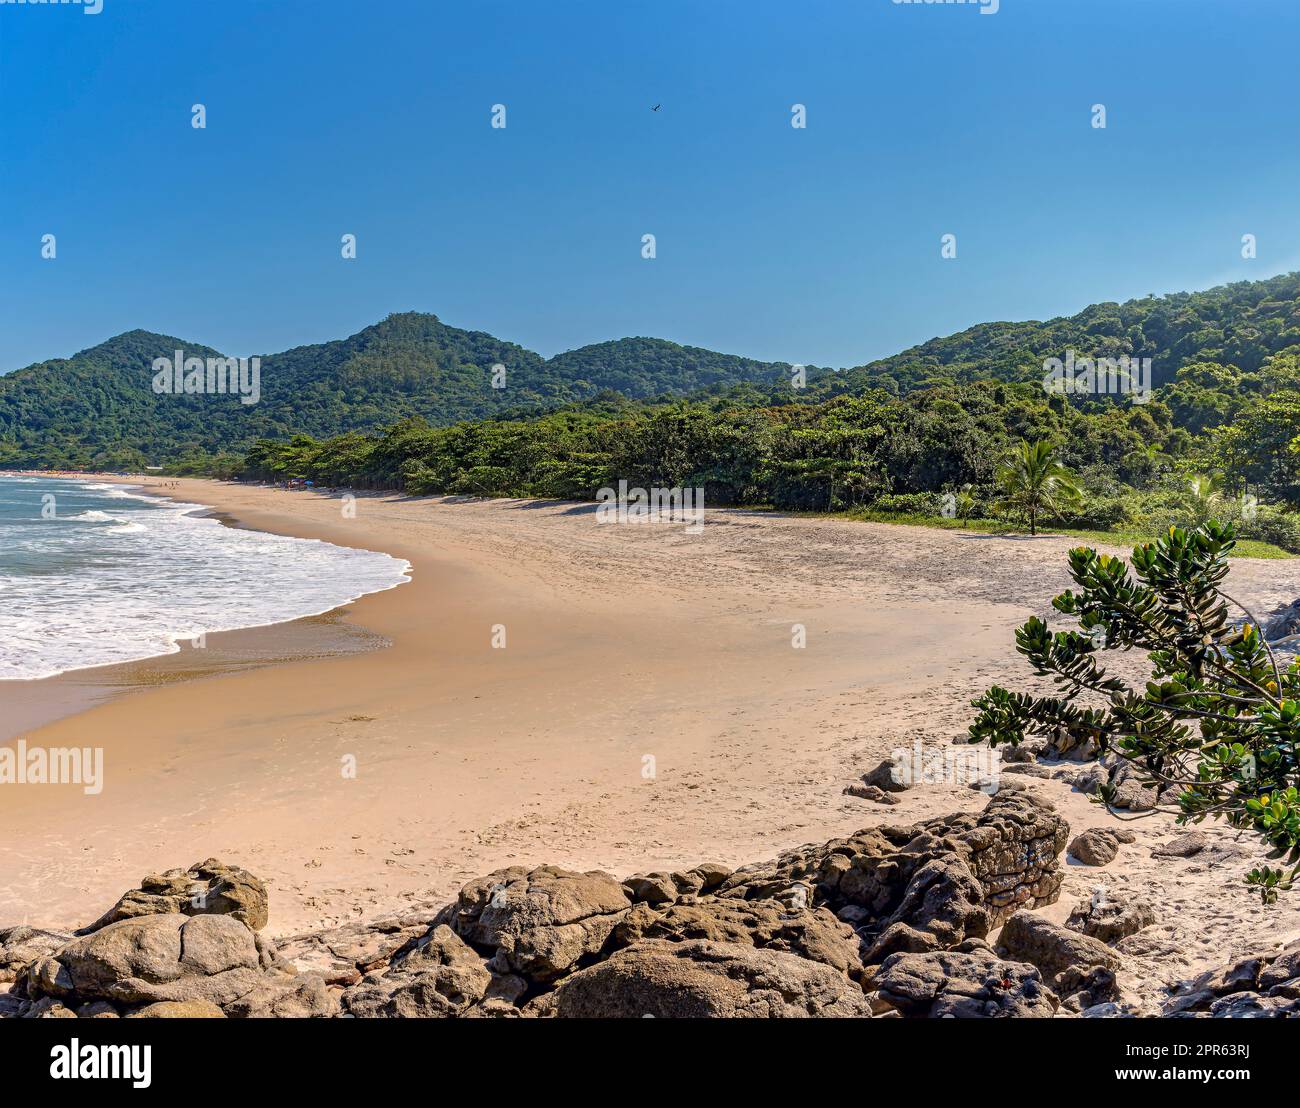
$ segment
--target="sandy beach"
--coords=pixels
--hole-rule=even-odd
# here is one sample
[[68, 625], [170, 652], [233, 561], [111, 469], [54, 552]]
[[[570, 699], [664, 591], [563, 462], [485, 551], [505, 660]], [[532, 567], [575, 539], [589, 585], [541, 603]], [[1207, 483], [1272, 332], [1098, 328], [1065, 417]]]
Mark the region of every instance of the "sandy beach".
[[[271, 888], [272, 934], [349, 921], [453, 893], [465, 880], [506, 864], [546, 862], [623, 874], [714, 859], [735, 865], [881, 822], [904, 823], [985, 803], [983, 795], [958, 784], [917, 787], [886, 808], [841, 793], [895, 747], [946, 745], [967, 726], [970, 699], [994, 681], [1026, 687], [1029, 673], [1015, 651], [1011, 629], [1067, 585], [1063, 536], [1019, 537], [713, 510], [699, 535], [672, 524], [598, 526], [591, 505], [359, 496], [352, 517], [328, 494], [185, 480], [167, 495], [212, 506], [240, 525], [383, 551], [412, 562], [413, 581], [331, 614], [326, 631], [292, 625], [213, 636], [213, 657], [190, 651], [151, 664], [159, 679], [122, 681], [130, 691], [26, 733], [29, 744], [104, 747], [106, 787], [94, 797], [71, 785], [7, 790], [0, 816], [0, 921], [79, 926], [144, 874], [215, 856], [259, 874]], [[1173, 979], [1198, 960], [1221, 962], [1255, 942], [1300, 932], [1300, 907], [1265, 908], [1239, 883], [1254, 849], [1216, 828], [1216, 862], [1152, 860], [1150, 848], [1169, 837], [1173, 821], [1162, 814], [1129, 823], [1137, 838], [1105, 872], [1071, 865], [1055, 919], [1103, 880], [1166, 904], [1138, 971]], [[1234, 593], [1261, 611], [1296, 597], [1296, 562], [1234, 561]], [[1078, 831], [1116, 821], [1059, 781], [1039, 782]], [[324, 635], [368, 648], [317, 649]], [[111, 687], [111, 673], [82, 678]]]

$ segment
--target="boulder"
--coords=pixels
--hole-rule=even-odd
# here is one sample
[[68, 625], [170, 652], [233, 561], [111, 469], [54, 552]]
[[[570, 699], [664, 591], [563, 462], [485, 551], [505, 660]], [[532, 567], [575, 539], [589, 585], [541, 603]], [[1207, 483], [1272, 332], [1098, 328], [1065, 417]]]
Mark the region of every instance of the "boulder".
[[230, 914], [189, 916], [164, 912], [120, 920], [75, 939], [24, 968], [15, 987], [30, 1000], [55, 999], [71, 1007], [104, 1000], [119, 1008], [153, 1005], [160, 1002], [213, 1004], [231, 1015], [331, 1015], [337, 1006], [326, 994], [324, 982], [316, 975], [297, 977], [278, 965], [268, 969], [265, 953], [250, 930]]
[[512, 1002], [524, 994], [527, 982], [516, 976], [497, 977], [487, 967], [486, 961], [445, 924], [439, 924], [410, 948], [397, 953], [384, 972], [369, 974], [361, 984], [344, 992], [342, 1002], [344, 1010], [356, 1017], [421, 1018], [442, 1018], [468, 1015], [472, 1009], [490, 998]]
[[850, 838], [797, 848], [770, 862], [740, 868], [719, 887], [717, 896], [758, 900], [784, 896], [797, 883], [806, 883], [812, 890], [811, 906], [825, 906], [838, 916], [847, 906], [862, 910], [855, 922], [871, 946], [866, 960], [876, 962], [897, 951], [917, 952], [954, 946], [969, 937], [981, 937], [1019, 906], [1037, 907], [1056, 901], [1062, 877], [1056, 861], [1068, 838], [1068, 825], [1044, 799], [1022, 792], [1003, 792], [992, 798], [982, 813], [963, 813], [908, 826], [885, 825], [861, 831]]
[[876, 788], [886, 792], [902, 792], [914, 786], [911, 775], [898, 756], [892, 756], [882, 761], [877, 767], [862, 776], [862, 785]]
[[1033, 965], [1000, 959], [987, 945], [975, 940], [958, 949], [921, 954], [901, 953], [889, 957], [877, 969], [867, 988], [873, 989], [877, 1011], [892, 1009], [911, 1018], [1048, 1018], [1055, 1014], [1060, 1001], [1043, 982], [1040, 971]]
[[65, 933], [22, 925], [0, 929], [0, 982], [12, 981], [20, 969], [37, 958], [50, 953], [67, 942], [72, 937]]
[[470, 945], [492, 951], [488, 969], [503, 975], [516, 973], [534, 982], [552, 981], [575, 967], [579, 960], [598, 953], [633, 903], [622, 884], [608, 874], [598, 871], [581, 873], [546, 865], [532, 870], [514, 866], [468, 884], [434, 922], [444, 922]]
[[1300, 598], [1290, 604], [1278, 607], [1264, 622], [1262, 633], [1265, 641], [1272, 642], [1300, 634]]
[[1090, 828], [1075, 838], [1068, 847], [1068, 854], [1084, 864], [1092, 866], [1105, 866], [1117, 856], [1119, 842], [1118, 838], [1110, 829], [1099, 828]]
[[744, 945], [790, 953], [831, 967], [853, 978], [861, 975], [860, 941], [852, 928], [825, 908], [788, 910], [777, 901], [748, 901], [732, 898], [705, 897], [692, 903], [677, 903], [657, 912], [644, 905], [636, 905], [615, 928], [612, 944], [621, 949], [651, 938], [678, 942], [700, 940]]
[[565, 977], [550, 994], [528, 1005], [528, 1014], [564, 1018], [744, 1018], [869, 1017], [872, 1009], [860, 986], [828, 966], [787, 953], [740, 944], [699, 940], [679, 942], [646, 940], [612, 954], [608, 959]]
[[78, 934], [87, 934], [121, 920], [154, 914], [228, 914], [254, 931], [262, 929], [268, 921], [269, 904], [266, 888], [260, 880], [239, 867], [225, 865], [214, 858], [185, 869], [176, 869], [144, 877], [139, 888], [126, 892], [109, 911]]
[[144, 1006], [129, 1013], [126, 1018], [226, 1018], [225, 1013], [218, 1007], [207, 1000], [192, 1000], [190, 1001], [163, 1001]]
[[1155, 907], [1146, 900], [1132, 898], [1099, 888], [1091, 900], [1080, 902], [1072, 911], [1065, 926], [1104, 943], [1114, 943], [1138, 932], [1156, 921]]
[[1112, 972], [1118, 969], [1121, 963], [1119, 956], [1102, 942], [1076, 931], [1023, 911], [1010, 916], [998, 938], [997, 951], [1003, 957], [1032, 964], [1040, 970], [1047, 984], [1063, 994], [1068, 993], [1070, 984], [1079, 982], [1078, 974], [1069, 972], [1099, 967]]
[[1151, 856], [1159, 858], [1186, 858], [1199, 853], [1209, 847], [1209, 840], [1203, 831], [1191, 831], [1180, 835], [1151, 851]]

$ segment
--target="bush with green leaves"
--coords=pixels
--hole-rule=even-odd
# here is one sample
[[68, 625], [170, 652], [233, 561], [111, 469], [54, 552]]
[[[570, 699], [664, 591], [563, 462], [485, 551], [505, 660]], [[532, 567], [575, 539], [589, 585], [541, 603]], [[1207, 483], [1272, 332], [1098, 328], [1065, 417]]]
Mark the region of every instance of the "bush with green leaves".
[[[1099, 750], [1128, 761], [1139, 778], [1156, 789], [1160, 807], [1177, 811], [1180, 823], [1198, 823], [1210, 817], [1259, 836], [1289, 869], [1262, 866], [1245, 878], [1270, 903], [1294, 882], [1300, 863], [1300, 662], [1281, 669], [1251, 614], [1224, 590], [1228, 554], [1235, 542], [1232, 525], [1212, 520], [1193, 530], [1172, 527], [1158, 541], [1134, 548], [1130, 562], [1080, 546], [1069, 553], [1070, 574], [1080, 591], [1067, 590], [1052, 602], [1058, 612], [1076, 619], [1080, 629], [1051, 632], [1046, 622], [1034, 616], [1016, 632], [1017, 647], [1039, 676], [1053, 679], [1057, 695], [1036, 696], [993, 687], [972, 703], [979, 713], [970, 728], [970, 741], [1016, 745], [1031, 736], [1094, 742]], [[1142, 651], [1150, 665], [1150, 678], [1141, 688], [1107, 672], [1102, 662], [1110, 652]], [[1103, 784], [1095, 799], [1109, 806], [1115, 787]], [[1233, 620], [1237, 610], [1245, 614], [1244, 624]]]

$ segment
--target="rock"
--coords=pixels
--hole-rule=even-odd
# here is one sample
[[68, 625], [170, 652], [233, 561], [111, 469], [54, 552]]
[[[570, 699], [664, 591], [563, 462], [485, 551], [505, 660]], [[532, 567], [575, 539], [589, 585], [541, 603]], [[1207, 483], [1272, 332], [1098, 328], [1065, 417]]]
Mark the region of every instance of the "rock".
[[599, 952], [632, 903], [621, 883], [603, 872], [577, 873], [549, 865], [530, 870], [514, 866], [465, 885], [455, 902], [442, 912], [437, 922], [445, 922], [470, 945], [495, 949], [488, 968], [502, 975], [516, 973], [534, 982], [549, 982], [574, 968], [580, 959]]
[[1068, 967], [1059, 974], [1054, 983], [1054, 990], [1064, 998], [1063, 1006], [1070, 1011], [1079, 1013], [1105, 1003], [1113, 1003], [1119, 1000], [1120, 995], [1114, 971], [1102, 966], [1075, 966]]
[[1300, 634], [1300, 598], [1290, 604], [1278, 607], [1264, 622], [1262, 634], [1266, 641], [1271, 642]]
[[955, 945], [969, 937], [981, 937], [1020, 905], [1040, 906], [1056, 900], [1062, 878], [1056, 861], [1068, 838], [1068, 827], [1047, 802], [1026, 792], [1004, 792], [992, 798], [982, 813], [962, 813], [909, 826], [886, 825], [865, 830], [850, 838], [797, 848], [770, 862], [740, 868], [718, 890], [718, 896], [751, 900], [772, 898], [798, 880], [810, 883], [814, 893], [811, 903], [838, 913], [847, 906], [860, 907], [866, 914], [859, 930], [874, 943], [867, 959], [875, 962], [895, 952], [933, 950]]
[[362, 984], [343, 993], [342, 1006], [353, 1016], [364, 1017], [440, 1018], [467, 1015], [469, 1011], [490, 997], [512, 1002], [524, 993], [527, 984], [519, 977], [496, 978], [488, 969], [486, 961], [446, 925], [441, 923], [411, 948], [396, 955], [385, 972], [368, 975]]
[[1102, 828], [1092, 828], [1085, 831], [1074, 839], [1068, 847], [1068, 853], [1082, 863], [1092, 866], [1105, 866], [1117, 856], [1119, 840], [1110, 830]]
[[659, 872], [627, 877], [622, 884], [633, 902], [656, 904], [669, 903], [677, 899], [679, 892], [672, 875]]
[[1093, 763], [1065, 778], [1075, 789], [1090, 795], [1096, 793], [1101, 785], [1109, 783], [1110, 772], [1106, 767], [1097, 763]]
[[887, 792], [874, 785], [857, 784], [848, 786], [843, 790], [845, 795], [849, 795], [887, 805], [897, 805], [902, 802], [895, 794]]
[[883, 761], [874, 769], [862, 777], [863, 785], [877, 788], [885, 792], [902, 792], [914, 786], [910, 774], [897, 755]]
[[267, 974], [259, 981], [255, 987], [227, 1004], [225, 1010], [229, 1016], [244, 1018], [329, 1018], [339, 1014], [339, 1001], [317, 974]]
[[1023, 1017], [1046, 1018], [1053, 1016], [1059, 1005], [1056, 995], [1044, 985], [1039, 969], [1032, 965], [1002, 960], [985, 946], [970, 945], [967, 949], [919, 954], [901, 953], [891, 956], [879, 967], [867, 987], [874, 989], [878, 1006], [895, 1009], [905, 1016], [916, 1018], [980, 1018]]
[[1300, 1014], [1300, 1001], [1279, 996], [1268, 997], [1250, 993], [1241, 993], [1227, 996], [1217, 1000], [1210, 1006], [1208, 1015], [1213, 1018], [1297, 1018]]
[[664, 939], [675, 942], [702, 940], [752, 946], [756, 948], [781, 951], [827, 965], [852, 978], [862, 975], [861, 944], [853, 929], [824, 908], [789, 911], [777, 901], [750, 901], [709, 897], [692, 904], [675, 904], [658, 913], [643, 905], [636, 905], [615, 928], [613, 942], [616, 947], [627, 947], [647, 939]]
[[1154, 809], [1159, 801], [1158, 793], [1154, 786], [1142, 779], [1133, 765], [1127, 761], [1120, 759], [1110, 770], [1108, 783], [1115, 790], [1110, 802], [1111, 807], [1133, 811], [1146, 811]]
[[1031, 963], [1040, 970], [1046, 983], [1063, 995], [1069, 994], [1071, 984], [1077, 984], [1080, 979], [1076, 971], [1100, 967], [1112, 972], [1120, 967], [1120, 958], [1100, 941], [1022, 910], [1011, 916], [1003, 927], [998, 940], [997, 948], [999, 955], [1012, 960]]
[[1045, 779], [1053, 776], [1053, 771], [1050, 767], [1030, 762], [1018, 763], [1001, 766], [1001, 773], [1007, 774], [1027, 776]]
[[1153, 849], [1151, 853], [1151, 857], [1168, 858], [1183, 858], [1192, 856], [1206, 849], [1209, 845], [1209, 840], [1203, 832], [1197, 831], [1191, 831], [1178, 836], [1169, 842]]
[[783, 952], [738, 944], [697, 940], [681, 942], [646, 940], [614, 953], [606, 960], [562, 979], [552, 993], [528, 1006], [534, 1015], [565, 1018], [742, 1018], [869, 1017], [872, 1009], [860, 986], [830, 967]]
[[160, 1002], [213, 1005], [234, 1016], [333, 1015], [338, 1006], [318, 975], [295, 975], [278, 964], [268, 970], [254, 934], [232, 914], [186, 916], [174, 912], [125, 918], [75, 939], [24, 968], [17, 985], [31, 1000], [52, 999], [74, 1006], [104, 1000], [116, 1006], [151, 1006]]
[[1152, 904], [1144, 900], [1134, 899], [1099, 888], [1091, 900], [1080, 902], [1072, 911], [1065, 926], [1105, 943], [1113, 943], [1132, 935], [1155, 922], [1156, 914]]
[[18, 970], [37, 958], [50, 953], [68, 941], [72, 937], [65, 933], [19, 925], [0, 929], [0, 982], [13, 980]]
[[161, 1001], [140, 1008], [128, 1013], [126, 1018], [226, 1018], [225, 1013], [218, 1007], [207, 1000], [191, 1000], [189, 1001]]
[[269, 908], [266, 888], [260, 880], [239, 867], [228, 866], [213, 858], [183, 870], [171, 870], [159, 875], [146, 876], [139, 887], [124, 894], [110, 910], [78, 934], [87, 934], [121, 920], [154, 914], [229, 914], [255, 931], [266, 926]]
[[695, 866], [690, 872], [700, 877], [703, 890], [710, 891], [718, 887], [731, 876], [734, 868], [711, 862]]

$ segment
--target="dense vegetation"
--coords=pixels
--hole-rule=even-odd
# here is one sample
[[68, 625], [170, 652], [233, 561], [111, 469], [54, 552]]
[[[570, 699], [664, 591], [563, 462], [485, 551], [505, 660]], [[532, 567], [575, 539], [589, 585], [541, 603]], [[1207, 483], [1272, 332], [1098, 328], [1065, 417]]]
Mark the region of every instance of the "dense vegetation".
[[[1239, 536], [1300, 548], [1300, 289], [1300, 274], [1186, 294], [1101, 305], [1046, 323], [986, 324], [853, 370], [808, 370], [805, 387], [795, 387], [790, 368], [644, 338], [598, 344], [545, 360], [518, 346], [417, 314], [397, 315], [348, 339], [264, 358], [261, 403], [246, 408], [234, 397], [156, 397], [145, 387], [151, 359], [177, 349], [211, 354], [170, 338], [135, 331], [64, 362], [43, 363], [0, 379], [0, 465], [130, 468], [162, 462], [172, 470], [434, 493], [585, 498], [623, 478], [639, 486], [703, 485], [708, 503], [923, 518], [1030, 518], [1000, 486], [999, 472], [1020, 444], [1044, 444], [1063, 467], [1042, 518], [1083, 529], [1154, 534], [1172, 523], [1194, 526], [1212, 515], [1237, 522]], [[1148, 404], [1123, 396], [1048, 395], [1042, 387], [1043, 360], [1073, 350], [1086, 357], [1152, 357], [1154, 393]], [[506, 389], [492, 389], [491, 366], [507, 369]]]
[[[547, 362], [535, 353], [487, 334], [448, 326], [430, 314], [406, 313], [393, 316], [348, 338], [261, 357], [261, 401], [248, 407], [231, 395], [158, 396], [152, 389], [152, 360], [183, 350], [187, 356], [221, 357], [216, 350], [183, 340], [136, 330], [69, 358], [40, 363], [0, 377], [0, 466], [137, 470], [143, 466], [243, 452], [260, 437], [319, 436], [378, 428], [415, 415], [435, 425], [550, 407], [615, 391], [633, 399], [664, 397], [747, 382], [770, 386], [788, 377], [786, 367], [652, 339], [628, 339], [570, 351]], [[493, 366], [505, 367], [504, 388], [493, 388]]]
[[[1017, 647], [1040, 677], [1052, 677], [1059, 695], [1038, 697], [994, 687], [973, 703], [979, 712], [970, 730], [971, 741], [1017, 745], [1031, 735], [1093, 748], [1129, 762], [1185, 823], [1214, 818], [1257, 835], [1289, 868], [1260, 867], [1246, 876], [1269, 903], [1292, 885], [1300, 869], [1300, 661], [1281, 668], [1250, 613], [1238, 607], [1223, 588], [1229, 570], [1225, 560], [1234, 543], [1233, 528], [1211, 521], [1192, 531], [1177, 529], [1133, 550], [1132, 565], [1081, 546], [1070, 553], [1070, 573], [1080, 592], [1066, 591], [1052, 602], [1056, 610], [1077, 620], [1080, 629], [1052, 633], [1044, 621], [1034, 616], [1016, 632]], [[1108, 673], [1103, 662], [1109, 652], [1144, 652], [1150, 665], [1150, 680], [1139, 687]], [[1097, 800], [1108, 804], [1116, 797], [1113, 785], [1103, 784]]]

